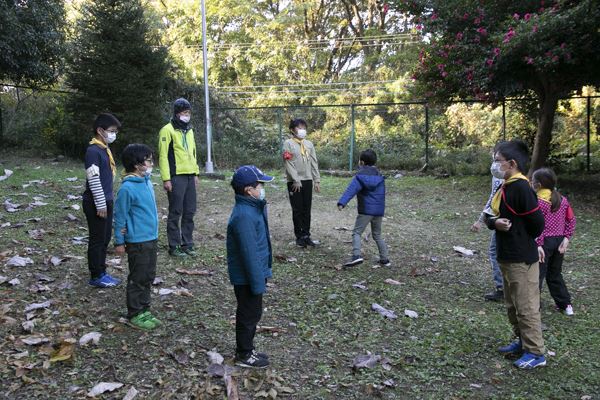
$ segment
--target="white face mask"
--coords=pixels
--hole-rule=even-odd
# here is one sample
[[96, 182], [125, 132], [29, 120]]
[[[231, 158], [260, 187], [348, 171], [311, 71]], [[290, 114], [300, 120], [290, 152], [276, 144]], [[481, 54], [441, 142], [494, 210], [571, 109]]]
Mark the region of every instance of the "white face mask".
[[493, 162], [490, 167], [490, 171], [493, 176], [498, 179], [504, 179], [506, 171], [502, 171], [501, 168], [501, 163], [499, 162]]
[[144, 176], [151, 176], [153, 168], [154, 167], [147, 167], [147, 168], [144, 174], [146, 175]]
[[264, 200], [266, 196], [266, 193], [264, 188], [262, 188], [260, 189], [259, 200]]
[[307, 133], [305, 129], [299, 129], [296, 134], [296, 136], [300, 139], [304, 139], [306, 137], [306, 133]]
[[106, 136], [104, 137], [108, 145], [112, 143], [116, 140], [117, 134], [114, 132], [108, 131], [104, 131], [106, 134]]
[[179, 119], [183, 122], [186, 123], [188, 123], [189, 122], [191, 117], [188, 115], [180, 115]]

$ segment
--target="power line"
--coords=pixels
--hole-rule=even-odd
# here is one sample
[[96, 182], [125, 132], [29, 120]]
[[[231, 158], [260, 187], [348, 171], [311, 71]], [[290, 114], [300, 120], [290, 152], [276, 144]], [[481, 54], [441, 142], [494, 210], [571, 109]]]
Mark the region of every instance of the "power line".
[[293, 87], [316, 86], [328, 86], [351, 85], [361, 85], [379, 83], [390, 83], [397, 82], [394, 80], [384, 80], [380, 81], [359, 81], [337, 82], [316, 83], [296, 84], [284, 84], [262, 85], [249, 85], [243, 86], [244, 85], [227, 86], [214, 86], [215, 89], [226, 89], [249, 88], [259, 88], [282, 87]]

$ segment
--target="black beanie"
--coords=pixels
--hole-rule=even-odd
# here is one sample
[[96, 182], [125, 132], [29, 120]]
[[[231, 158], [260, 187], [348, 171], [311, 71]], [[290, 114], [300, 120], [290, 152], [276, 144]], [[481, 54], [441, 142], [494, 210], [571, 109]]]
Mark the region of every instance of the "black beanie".
[[178, 99], [174, 101], [173, 106], [174, 111], [173, 114], [175, 116], [180, 113], [187, 110], [191, 110], [191, 106], [189, 102], [189, 101], [184, 98], [178, 98]]

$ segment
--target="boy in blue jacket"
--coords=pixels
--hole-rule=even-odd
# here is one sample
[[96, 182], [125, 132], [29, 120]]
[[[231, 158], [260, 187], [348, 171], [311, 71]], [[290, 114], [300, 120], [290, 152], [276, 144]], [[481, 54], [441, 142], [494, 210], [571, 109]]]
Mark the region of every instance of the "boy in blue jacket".
[[122, 255], [127, 251], [129, 268], [126, 297], [129, 321], [132, 326], [145, 330], [152, 330], [162, 323], [150, 313], [151, 286], [156, 274], [158, 227], [158, 216], [153, 186], [150, 179], [153, 165], [152, 152], [148, 146], [141, 144], [129, 144], [122, 153], [122, 160], [126, 174], [117, 195], [115, 204], [114, 223], [115, 249], [117, 254]]
[[238, 168], [234, 173], [231, 184], [235, 193], [235, 203], [227, 226], [227, 258], [230, 281], [233, 286], [237, 301], [236, 318], [236, 353], [235, 360], [237, 365], [243, 367], [266, 368], [269, 364], [268, 355], [256, 352], [253, 343], [257, 325], [262, 315], [262, 296], [265, 292], [267, 279], [272, 277], [272, 252], [267, 218], [264, 183], [272, 181], [273, 177], [268, 176], [252, 164]]
[[384, 266], [391, 266], [388, 256], [388, 252], [386, 244], [381, 234], [382, 219], [385, 209], [385, 179], [379, 172], [375, 166], [377, 159], [376, 153], [371, 149], [367, 149], [360, 153], [359, 160], [359, 170], [337, 203], [339, 211], [342, 210], [356, 194], [358, 202], [358, 213], [353, 231], [352, 241], [353, 245], [353, 251], [351, 259], [343, 265], [347, 267], [358, 265], [364, 261], [361, 254], [361, 236], [369, 223], [371, 224], [371, 228], [372, 236], [378, 247], [380, 259], [378, 263]]

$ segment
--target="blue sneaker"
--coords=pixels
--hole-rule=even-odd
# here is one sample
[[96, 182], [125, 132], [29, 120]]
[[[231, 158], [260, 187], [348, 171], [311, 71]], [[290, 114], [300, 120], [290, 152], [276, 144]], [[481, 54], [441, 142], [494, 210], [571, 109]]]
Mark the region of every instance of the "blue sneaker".
[[517, 360], [513, 363], [514, 366], [521, 369], [533, 369], [539, 367], [546, 366], [546, 360], [544, 355], [538, 355], [531, 353], [525, 352], [522, 357]]
[[105, 288], [117, 286], [120, 282], [121, 281], [115, 278], [114, 278], [108, 274], [105, 273], [99, 277], [95, 279], [90, 279], [88, 283], [92, 286], [101, 288]]
[[522, 351], [522, 343], [520, 339], [519, 339], [515, 341], [514, 341], [509, 344], [505, 346], [499, 347], [498, 350], [501, 353], [506, 354], [510, 354], [521, 353]]

